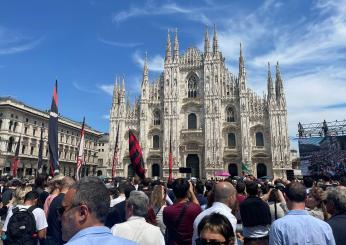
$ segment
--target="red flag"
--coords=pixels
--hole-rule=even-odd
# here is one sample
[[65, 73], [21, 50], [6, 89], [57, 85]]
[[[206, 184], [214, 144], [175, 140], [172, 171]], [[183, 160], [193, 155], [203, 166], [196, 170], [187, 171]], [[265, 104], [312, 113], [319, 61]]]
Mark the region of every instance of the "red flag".
[[19, 152], [20, 146], [21, 136], [20, 136], [18, 141], [17, 144], [14, 157], [13, 156], [12, 165], [12, 173], [13, 177], [16, 177], [17, 173], [18, 164], [19, 160]]
[[81, 139], [80, 140], [79, 147], [79, 151], [77, 159], [77, 164], [76, 179], [79, 180], [80, 178], [80, 169], [83, 163], [84, 149], [84, 140], [85, 128], [84, 130], [85, 124], [85, 118], [84, 116], [80, 135]]
[[141, 179], [145, 178], [145, 174], [144, 163], [142, 155], [142, 152], [138, 141], [134, 134], [130, 131], [129, 132], [129, 154], [132, 166], [135, 171], [135, 172]]
[[52, 101], [51, 106], [49, 122], [48, 141], [49, 148], [50, 162], [50, 173], [52, 176], [57, 172], [59, 171], [59, 162], [58, 157], [59, 159], [58, 148], [58, 96], [57, 85], [57, 81], [56, 81], [53, 93]]
[[118, 145], [119, 131], [119, 121], [117, 127], [117, 132], [114, 151], [113, 157], [112, 168], [112, 178], [114, 178], [116, 173], [115, 174], [116, 166], [118, 163], [118, 153], [119, 149]]
[[172, 152], [172, 148], [171, 135], [170, 137], [170, 141], [169, 156], [169, 175], [168, 182], [172, 182], [173, 178], [173, 172], [172, 174], [173, 169], [173, 165]]

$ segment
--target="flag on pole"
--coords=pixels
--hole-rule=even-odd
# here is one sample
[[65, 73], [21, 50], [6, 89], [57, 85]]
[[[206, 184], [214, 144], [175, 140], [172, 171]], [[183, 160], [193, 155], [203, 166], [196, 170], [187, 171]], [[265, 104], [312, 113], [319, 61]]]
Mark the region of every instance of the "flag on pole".
[[21, 136], [20, 136], [18, 141], [17, 144], [14, 157], [13, 156], [12, 165], [12, 173], [13, 177], [16, 177], [17, 175], [17, 171], [19, 160], [19, 152], [20, 148]]
[[116, 174], [116, 166], [118, 163], [118, 156], [119, 146], [118, 148], [119, 141], [118, 143], [119, 139], [119, 121], [117, 127], [117, 132], [114, 151], [113, 157], [112, 168], [112, 178], [114, 178]]
[[144, 179], [145, 177], [144, 160], [143, 162], [142, 152], [138, 141], [134, 134], [130, 131], [129, 132], [129, 154], [132, 166], [135, 172], [140, 178]]
[[79, 180], [80, 178], [80, 169], [83, 163], [84, 155], [84, 146], [85, 136], [84, 138], [85, 132], [85, 118], [84, 116], [80, 135], [79, 152], [77, 158], [77, 162], [76, 179]]
[[56, 173], [54, 172], [59, 172], [59, 168], [58, 141], [58, 98], [57, 85], [57, 81], [56, 79], [53, 95], [51, 106], [49, 122], [48, 143], [49, 147], [50, 161], [50, 173], [52, 176]]
[[168, 182], [172, 182], [173, 178], [173, 172], [172, 174], [173, 169], [173, 165], [172, 152], [172, 147], [171, 136], [170, 134], [170, 139], [169, 154], [169, 175]]
[[40, 173], [42, 169], [43, 161], [43, 147], [44, 143], [43, 138], [43, 129], [41, 129], [41, 134], [39, 146], [38, 158], [37, 165], [37, 169], [38, 173]]
[[246, 163], [242, 162], [242, 172], [247, 173], [245, 174], [249, 174], [250, 171], [249, 170]]

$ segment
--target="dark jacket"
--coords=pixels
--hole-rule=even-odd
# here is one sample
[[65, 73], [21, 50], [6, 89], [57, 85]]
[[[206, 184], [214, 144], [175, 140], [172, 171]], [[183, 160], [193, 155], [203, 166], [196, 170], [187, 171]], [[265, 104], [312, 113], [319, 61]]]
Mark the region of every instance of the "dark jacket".
[[346, 223], [346, 213], [342, 213], [344, 214], [340, 214], [332, 216], [327, 222], [331, 227], [332, 229], [336, 244], [337, 245], [345, 244], [346, 240], [346, 229], [345, 231]]

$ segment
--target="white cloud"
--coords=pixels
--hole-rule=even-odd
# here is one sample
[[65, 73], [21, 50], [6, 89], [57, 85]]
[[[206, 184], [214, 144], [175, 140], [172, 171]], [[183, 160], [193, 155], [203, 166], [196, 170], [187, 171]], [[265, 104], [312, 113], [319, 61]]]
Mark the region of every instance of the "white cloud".
[[98, 86], [99, 90], [100, 88], [101, 90], [109, 95], [113, 96], [114, 84], [102, 84]]
[[[148, 58], [148, 65], [149, 71], [158, 72], [162, 72], [163, 70], [164, 62], [164, 58], [160, 55], [156, 55], [152, 58], [151, 59], [149, 55]], [[144, 54], [142, 57], [139, 52], [140, 51], [136, 51], [133, 55], [133, 59], [136, 64], [142, 69], [143, 69], [144, 63]]]
[[0, 55], [6, 55], [10, 54], [19, 53], [25, 51], [30, 50], [34, 48], [40, 44], [44, 39], [42, 36], [41, 38], [25, 43], [16, 44], [7, 46], [6, 47], [2, 46], [0, 46]]
[[102, 114], [102, 119], [107, 120], [109, 120], [110, 116], [109, 114], [104, 114], [103, 116]]
[[93, 93], [93, 94], [97, 93], [97, 91], [90, 89], [86, 88], [82, 86], [78, 83], [76, 82], [71, 83], [73, 84], [73, 85], [78, 91], [88, 93]]
[[210, 25], [211, 21], [206, 15], [202, 13], [200, 9], [192, 7], [184, 7], [180, 6], [175, 3], [170, 3], [162, 4], [156, 3], [156, 4], [149, 0], [145, 5], [140, 7], [136, 7], [132, 6], [130, 9], [119, 12], [113, 15], [112, 21], [119, 24], [132, 18], [143, 16], [148, 16], [148, 15], [152, 16], [157, 15], [167, 15], [178, 14], [182, 15], [188, 19]]
[[106, 40], [102, 38], [98, 38], [99, 41], [103, 43], [108, 45], [120, 47], [125, 47], [126, 49], [126, 47], [130, 48], [139, 46], [143, 45], [143, 43], [133, 42], [127, 42], [125, 43], [112, 41]]

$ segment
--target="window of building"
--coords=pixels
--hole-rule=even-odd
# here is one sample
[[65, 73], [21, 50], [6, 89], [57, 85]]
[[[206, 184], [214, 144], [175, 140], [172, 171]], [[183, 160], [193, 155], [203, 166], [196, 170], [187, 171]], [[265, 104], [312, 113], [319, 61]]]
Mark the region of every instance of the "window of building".
[[13, 116], [15, 115], [11, 114], [11, 118], [15, 117]]
[[0, 131], [2, 127], [2, 120], [0, 120]]
[[237, 147], [236, 146], [236, 138], [234, 133], [228, 133], [228, 147], [233, 148]]
[[26, 118], [26, 122], [29, 122], [29, 120], [30, 119]]
[[44, 127], [44, 123], [42, 123], [41, 126]]
[[160, 139], [159, 135], [154, 135], [153, 138], [153, 148], [155, 149], [159, 149], [160, 147]]
[[256, 146], [261, 147], [265, 146], [264, 145], [264, 140], [263, 133], [261, 132], [257, 132], [256, 135]]
[[190, 113], [188, 116], [188, 129], [197, 129], [197, 118], [195, 114], [194, 113]]
[[196, 75], [194, 75], [190, 77], [188, 81], [188, 98], [195, 98], [197, 97], [198, 83], [198, 79]]
[[33, 136], [37, 135], [36, 134], [36, 129], [33, 129]]
[[38, 124], [37, 123], [37, 121], [34, 121], [34, 125]]
[[8, 143], [7, 152], [12, 152], [12, 150], [14, 142], [14, 138], [12, 137], [10, 137]]
[[235, 122], [235, 120], [234, 111], [232, 107], [227, 107], [226, 112], [226, 121], [229, 122]]
[[47, 147], [45, 156], [47, 157], [48, 155], [48, 147]]
[[153, 120], [154, 125], [160, 125], [161, 122], [160, 117], [160, 111], [159, 110], [155, 110], [153, 115], [154, 117], [154, 122]]
[[28, 127], [25, 127], [24, 130], [24, 134], [27, 134]]
[[9, 124], [9, 131], [11, 131], [12, 130], [13, 122], [14, 121], [10, 121]]
[[30, 151], [30, 152], [31, 157], [34, 153], [34, 146], [31, 146]]
[[18, 125], [18, 122], [14, 122], [13, 131], [14, 132], [16, 132], [16, 129]]
[[25, 150], [26, 146], [24, 144], [22, 147], [22, 154], [25, 154]]
[[102, 152], [104, 152], [104, 149], [102, 149]]

